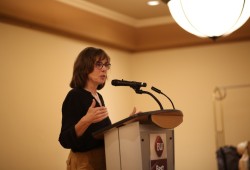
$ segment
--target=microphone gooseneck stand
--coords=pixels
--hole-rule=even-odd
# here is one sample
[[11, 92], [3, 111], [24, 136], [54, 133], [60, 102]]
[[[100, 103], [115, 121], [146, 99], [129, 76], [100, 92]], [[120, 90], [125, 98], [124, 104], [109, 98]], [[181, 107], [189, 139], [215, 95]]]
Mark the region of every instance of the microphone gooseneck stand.
[[167, 95], [162, 92], [160, 92], [162, 91], [152, 86], [151, 89], [156, 92], [165, 96], [170, 102], [174, 110], [175, 110], [175, 107], [172, 101]]
[[[142, 90], [139, 88], [144, 87], [148, 86], [147, 85], [147, 83], [132, 81], [120, 80], [115, 79], [113, 80], [112, 80], [111, 84], [114, 86], [128, 86], [135, 90], [136, 93], [139, 94], [147, 94], [151, 96], [158, 104], [161, 110], [163, 110], [163, 107], [159, 100], [151, 93], [147, 91]], [[173, 109], [174, 111], [175, 109], [175, 107], [173, 103], [169, 97], [165, 94], [161, 92], [162, 91], [152, 86], [151, 89], [152, 90], [158, 93], [163, 95], [171, 102]]]
[[131, 86], [131, 88], [133, 88], [137, 94], [147, 94], [151, 96], [152, 98], [153, 96], [153, 98], [158, 104], [161, 110], [163, 110], [163, 107], [159, 100], [151, 93], [147, 91], [142, 90], [141, 91], [140, 86]]

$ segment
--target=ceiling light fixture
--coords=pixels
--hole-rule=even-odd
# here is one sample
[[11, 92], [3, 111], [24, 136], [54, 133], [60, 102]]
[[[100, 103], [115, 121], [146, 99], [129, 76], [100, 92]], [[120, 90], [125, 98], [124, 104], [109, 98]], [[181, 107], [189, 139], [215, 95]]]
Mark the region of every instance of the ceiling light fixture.
[[157, 0], [151, 0], [146, 3], [150, 6], [154, 6], [159, 5], [159, 1]]
[[161, 0], [168, 5], [170, 12], [172, 16], [179, 26], [180, 26], [185, 30], [190, 33], [200, 37], [208, 37], [213, 39], [217, 39], [218, 37], [225, 36], [233, 32], [239, 28], [249, 19], [250, 15], [250, 0]]

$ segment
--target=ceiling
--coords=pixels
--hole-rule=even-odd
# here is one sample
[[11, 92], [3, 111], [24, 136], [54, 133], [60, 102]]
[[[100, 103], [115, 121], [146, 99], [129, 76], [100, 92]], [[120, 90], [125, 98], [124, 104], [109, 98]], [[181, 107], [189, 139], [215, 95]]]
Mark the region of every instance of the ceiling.
[[155, 6], [150, 6], [147, 4], [148, 0], [128, 0], [124, 1], [112, 0], [55, 0], [63, 3], [76, 7], [82, 10], [88, 11], [94, 14], [99, 15], [103, 17], [135, 27], [142, 27], [162, 24], [171, 23], [175, 22], [171, 16], [167, 5], [163, 1], [159, 0], [159, 5]]
[[162, 2], [157, 6], [147, 6], [147, 0], [126, 0], [122, 1], [116, 0], [45, 0], [39, 1], [39, 6], [36, 0], [22, 0], [22, 4], [19, 0], [0, 0], [0, 22], [4, 22], [23, 26], [34, 29], [37, 29], [75, 38], [116, 48], [132, 52], [138, 52], [142, 51], [184, 47], [189, 46], [207, 45], [209, 44], [216, 45], [220, 43], [244, 41], [250, 41], [250, 20], [239, 29], [233, 33], [225, 37], [221, 37], [215, 41], [207, 38], [199, 38], [187, 32], [175, 23], [170, 14], [167, 5]]
[[118, 0], [82, 0], [93, 4], [99, 6], [103, 7], [116, 12], [138, 20], [144, 19], [161, 17], [170, 15], [168, 8], [168, 6], [160, 0], [158, 1], [160, 2], [159, 5], [155, 6], [151, 6], [147, 5], [147, 1], [149, 0], [126, 0], [122, 1]]

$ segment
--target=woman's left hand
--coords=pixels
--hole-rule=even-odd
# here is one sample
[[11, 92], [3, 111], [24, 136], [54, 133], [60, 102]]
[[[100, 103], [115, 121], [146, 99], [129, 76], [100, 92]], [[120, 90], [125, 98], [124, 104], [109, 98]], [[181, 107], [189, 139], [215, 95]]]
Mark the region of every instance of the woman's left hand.
[[131, 114], [129, 115], [132, 116], [136, 114], [141, 113], [141, 111], [136, 111], [136, 107], [134, 107]]

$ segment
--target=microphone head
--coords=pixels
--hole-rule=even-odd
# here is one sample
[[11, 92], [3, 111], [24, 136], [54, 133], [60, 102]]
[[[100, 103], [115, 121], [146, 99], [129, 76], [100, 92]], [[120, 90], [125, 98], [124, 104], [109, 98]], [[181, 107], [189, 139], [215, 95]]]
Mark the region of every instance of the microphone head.
[[123, 80], [119, 80], [115, 79], [111, 81], [111, 84], [114, 86], [129, 86], [133, 88], [135, 88], [146, 87], [147, 85], [146, 83], [133, 81], [128, 81], [121, 79]]

